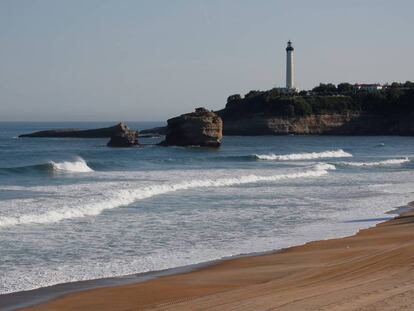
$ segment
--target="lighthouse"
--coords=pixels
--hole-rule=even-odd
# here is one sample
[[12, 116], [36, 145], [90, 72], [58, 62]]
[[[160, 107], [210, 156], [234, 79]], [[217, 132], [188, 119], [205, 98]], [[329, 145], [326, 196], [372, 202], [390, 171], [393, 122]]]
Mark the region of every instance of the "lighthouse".
[[295, 88], [294, 87], [294, 64], [293, 55], [294, 49], [292, 45], [292, 42], [289, 40], [287, 44], [286, 50], [287, 54], [286, 71], [286, 89], [290, 90]]

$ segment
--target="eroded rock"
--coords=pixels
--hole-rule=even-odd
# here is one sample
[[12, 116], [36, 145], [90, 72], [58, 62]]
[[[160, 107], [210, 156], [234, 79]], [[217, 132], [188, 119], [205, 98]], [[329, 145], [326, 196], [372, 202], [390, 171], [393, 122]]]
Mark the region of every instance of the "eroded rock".
[[50, 137], [73, 138], [108, 138], [114, 136], [121, 135], [126, 132], [130, 131], [128, 127], [124, 122], [120, 122], [114, 126], [103, 128], [81, 130], [83, 129], [56, 129], [34, 132], [35, 133], [25, 134], [19, 135], [19, 137]]
[[107, 146], [112, 147], [130, 147], [135, 146], [139, 144], [138, 139], [138, 131], [128, 130], [118, 135], [112, 136], [110, 140], [107, 145]]
[[161, 144], [169, 146], [173, 145], [178, 146], [192, 146], [215, 147], [219, 147], [221, 144], [223, 123], [220, 117], [215, 113], [203, 108], [197, 108], [194, 112], [185, 114], [168, 120], [167, 131], [165, 141]]

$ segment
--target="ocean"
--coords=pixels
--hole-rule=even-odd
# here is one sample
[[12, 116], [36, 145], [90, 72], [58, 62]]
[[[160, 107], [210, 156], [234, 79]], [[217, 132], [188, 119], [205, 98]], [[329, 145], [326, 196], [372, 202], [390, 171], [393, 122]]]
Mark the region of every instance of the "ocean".
[[[396, 208], [414, 200], [414, 137], [286, 136], [224, 137], [222, 147], [217, 149], [156, 146], [160, 138], [141, 138], [142, 147], [126, 149], [106, 148], [107, 139], [16, 138], [20, 134], [49, 128], [93, 128], [115, 124], [111, 123], [0, 123], [0, 294], [29, 290], [61, 283], [143, 273], [207, 262], [242, 254], [275, 250], [315, 240], [346, 236], [394, 216]], [[163, 125], [155, 122], [129, 122], [130, 128], [141, 129]]]

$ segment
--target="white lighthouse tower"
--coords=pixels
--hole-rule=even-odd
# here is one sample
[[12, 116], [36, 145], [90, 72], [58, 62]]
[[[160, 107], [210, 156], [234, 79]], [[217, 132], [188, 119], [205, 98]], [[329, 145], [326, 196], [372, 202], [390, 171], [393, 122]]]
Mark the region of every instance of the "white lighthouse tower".
[[293, 55], [294, 49], [292, 45], [292, 42], [289, 40], [287, 44], [286, 52], [287, 52], [286, 74], [286, 89], [290, 90], [294, 89], [294, 64]]

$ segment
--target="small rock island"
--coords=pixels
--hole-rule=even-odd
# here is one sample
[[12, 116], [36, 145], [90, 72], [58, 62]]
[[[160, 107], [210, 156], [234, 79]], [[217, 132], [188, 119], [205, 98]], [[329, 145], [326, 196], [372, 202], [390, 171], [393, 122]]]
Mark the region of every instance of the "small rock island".
[[119, 135], [128, 131], [130, 131], [128, 127], [125, 122], [121, 122], [111, 127], [92, 129], [74, 129], [70, 128], [60, 129], [56, 129], [33, 132], [33, 133], [19, 135], [19, 137], [39, 137], [50, 138], [54, 137], [59, 138], [109, 138], [113, 136]]
[[92, 129], [57, 129], [34, 132], [34, 133], [18, 135], [20, 137], [47, 138], [111, 138], [107, 145], [111, 147], [128, 147], [138, 145], [138, 132], [134, 130], [130, 130], [126, 123], [121, 122], [113, 126], [104, 128]]
[[138, 131], [132, 130], [130, 130], [126, 124], [122, 123], [122, 128], [123, 130], [111, 136], [110, 140], [107, 144], [108, 147], [130, 147], [134, 146], [139, 145], [138, 138]]
[[165, 140], [161, 144], [165, 146], [192, 146], [211, 147], [218, 148], [221, 144], [223, 124], [222, 119], [215, 113], [204, 108], [197, 108], [195, 112], [184, 114], [168, 120], [168, 122]]

